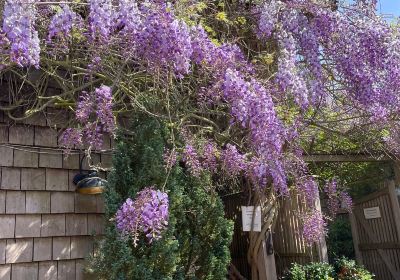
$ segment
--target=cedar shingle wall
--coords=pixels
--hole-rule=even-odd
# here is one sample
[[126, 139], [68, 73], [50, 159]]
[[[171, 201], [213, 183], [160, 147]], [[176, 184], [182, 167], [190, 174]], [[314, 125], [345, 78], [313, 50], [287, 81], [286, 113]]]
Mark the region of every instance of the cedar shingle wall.
[[[54, 126], [66, 125], [66, 113], [49, 108], [46, 115], [42, 114], [29, 119], [17, 124], [9, 119], [0, 111], [0, 280], [21, 280], [84, 279], [82, 271], [84, 263], [84, 257], [93, 251], [93, 235], [102, 235], [104, 222], [102, 215], [105, 209], [100, 195], [83, 195], [75, 193], [75, 187], [72, 183], [72, 177], [76, 174], [79, 167], [80, 155], [73, 155], [64, 161], [62, 151], [58, 149], [58, 138], [59, 132]], [[107, 154], [94, 154], [92, 159], [103, 167], [109, 167], [111, 162], [111, 156]], [[111, 149], [111, 144], [109, 140], [104, 143], [104, 149]]]

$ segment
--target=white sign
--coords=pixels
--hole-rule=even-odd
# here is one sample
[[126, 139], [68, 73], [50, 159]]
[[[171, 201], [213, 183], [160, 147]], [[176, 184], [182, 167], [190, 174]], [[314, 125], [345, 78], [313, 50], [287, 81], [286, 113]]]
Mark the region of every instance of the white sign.
[[365, 208], [363, 209], [364, 213], [365, 219], [371, 219], [380, 218], [381, 216], [380, 209], [377, 205], [377, 207]]
[[[260, 206], [256, 207], [255, 211], [254, 210], [254, 206], [242, 206], [242, 219], [243, 231], [248, 231], [261, 232], [261, 208]], [[253, 212], [255, 212], [255, 214], [254, 221], [253, 219]], [[252, 223], [253, 221], [253, 226], [252, 227]]]

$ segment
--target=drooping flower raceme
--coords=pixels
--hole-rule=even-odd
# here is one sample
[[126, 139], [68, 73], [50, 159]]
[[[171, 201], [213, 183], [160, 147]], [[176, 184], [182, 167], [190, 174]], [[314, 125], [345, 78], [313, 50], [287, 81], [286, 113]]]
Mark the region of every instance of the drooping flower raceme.
[[163, 156], [164, 165], [166, 170], [168, 170], [170, 169], [176, 164], [177, 160], [177, 154], [175, 150], [166, 149], [165, 147], [164, 151]]
[[86, 123], [89, 119], [90, 115], [92, 112], [95, 105], [94, 98], [93, 100], [92, 94], [88, 93], [87, 91], [83, 91], [80, 96], [80, 99], [77, 105], [76, 114], [76, 119], [81, 123]]
[[226, 148], [226, 149], [221, 152], [221, 157], [222, 167], [225, 172], [230, 176], [234, 177], [239, 175], [241, 172], [245, 170], [246, 166], [246, 160], [245, 156], [240, 153], [234, 145], [228, 144]]
[[133, 37], [141, 30], [142, 26], [142, 15], [139, 9], [136, 1], [130, 0], [120, 0], [119, 5], [117, 23], [117, 28], [122, 29], [122, 32]]
[[[283, 145], [285, 137], [285, 129], [281, 122], [277, 116], [272, 98], [267, 90], [258, 82], [252, 78], [248, 81], [242, 76], [240, 72], [228, 69], [225, 75], [223, 85], [224, 98], [231, 104], [231, 113], [235, 121], [243, 127], [250, 130], [249, 142], [251, 146], [256, 152], [259, 162], [263, 162], [266, 171], [253, 173], [272, 177], [275, 188], [279, 194], [288, 194], [285, 170], [281, 158]], [[265, 181], [262, 177], [256, 181]]]
[[188, 27], [185, 22], [179, 20], [173, 15], [172, 10], [168, 8], [165, 4], [157, 4], [152, 6], [146, 11], [143, 23], [145, 27], [141, 31], [137, 37], [137, 53], [144, 61], [148, 63], [149, 68], [155, 71], [162, 70], [171, 70], [179, 77], [185, 74], [189, 73], [190, 65], [190, 59], [192, 55], [191, 38]]
[[266, 39], [270, 37], [278, 21], [279, 10], [282, 5], [282, 2], [278, 0], [273, 0], [269, 2], [266, 2], [262, 5], [259, 8], [260, 12], [260, 16], [258, 24], [257, 36], [261, 39]]
[[135, 247], [136, 245], [140, 234], [143, 233], [149, 242], [150, 243], [161, 238], [163, 230], [168, 226], [168, 218], [169, 202], [167, 194], [158, 190], [154, 189], [154, 187], [148, 187], [139, 192], [135, 200], [128, 198], [116, 213], [116, 227], [123, 235], [132, 236]]
[[94, 93], [96, 100], [96, 112], [98, 121], [101, 123], [103, 131], [109, 133], [113, 133], [115, 129], [115, 121], [114, 116], [112, 110], [112, 95], [111, 88], [107, 86], [103, 85], [100, 87], [95, 89]]
[[3, 18], [3, 29], [10, 43], [10, 57], [11, 61], [23, 67], [32, 65], [39, 68], [40, 56], [40, 43], [37, 30], [35, 28], [36, 13], [35, 0], [7, 0], [4, 5]]
[[210, 171], [211, 172], [215, 172], [217, 169], [217, 154], [218, 152], [217, 147], [215, 143], [211, 141], [209, 141], [204, 145], [202, 157], [202, 167]]
[[338, 194], [337, 181], [333, 179], [333, 180], [327, 182], [324, 188], [324, 190], [328, 198], [327, 203], [328, 210], [331, 217], [335, 217], [340, 207], [340, 203], [338, 199]]
[[352, 199], [350, 195], [346, 192], [342, 190], [339, 190], [337, 181], [334, 179], [327, 182], [324, 188], [324, 190], [328, 198], [327, 203], [328, 211], [332, 218], [336, 217], [337, 214], [340, 208], [348, 212], [352, 212]]
[[315, 205], [315, 201], [320, 198], [319, 197], [319, 190], [318, 185], [313, 178], [309, 177], [306, 178], [298, 181], [298, 186], [297, 186], [301, 193], [305, 198], [308, 206], [313, 208]]
[[292, 34], [283, 30], [277, 33], [278, 42], [280, 47], [280, 54], [278, 62], [278, 70], [276, 80], [280, 87], [282, 91], [289, 91], [293, 96], [295, 101], [298, 105], [304, 109], [308, 107], [309, 103], [308, 99], [309, 95], [307, 87], [305, 82], [296, 64], [298, 63], [296, 61], [298, 56], [296, 48], [296, 44]]
[[251, 64], [247, 60], [238, 46], [234, 44], [225, 43], [220, 46], [215, 45], [208, 36], [203, 27], [199, 25], [191, 28], [190, 32], [191, 38], [192, 56], [191, 58], [193, 62], [197, 64], [205, 70], [212, 73], [216, 82], [223, 78], [228, 68], [229, 69], [236, 70], [245, 73], [252, 73], [254, 70]]
[[303, 224], [302, 235], [308, 245], [312, 245], [315, 242], [319, 242], [326, 234], [326, 223], [323, 216], [321, 212], [316, 210], [316, 211], [304, 214], [301, 218], [302, 218]]
[[[75, 115], [77, 121], [80, 127], [75, 129], [75, 130], [79, 131], [81, 136], [80, 142], [87, 145], [91, 148], [97, 149], [101, 149], [103, 142], [103, 138], [104, 134], [114, 135], [114, 133], [116, 124], [112, 110], [113, 103], [112, 102], [112, 91], [110, 87], [103, 85], [94, 90], [93, 92], [82, 92], [80, 99], [77, 104]], [[73, 143], [77, 141], [77, 133], [72, 133], [67, 129], [62, 135], [62, 146], [67, 148], [67, 152], [72, 146], [68, 143]]]
[[90, 3], [89, 24], [89, 30], [91, 35], [93, 39], [98, 39], [101, 41], [106, 41], [108, 40], [112, 30], [114, 27], [114, 19], [115, 15], [113, 11], [112, 0], [90, 0], [89, 5]]
[[74, 128], [67, 128], [62, 134], [60, 138], [60, 144], [61, 146], [66, 148], [65, 152], [67, 153], [65, 154], [69, 154], [72, 148], [75, 147], [80, 147], [82, 144], [82, 131], [78, 129]]
[[339, 194], [339, 199], [341, 202], [341, 208], [345, 210], [350, 213], [352, 212], [353, 202], [353, 201], [351, 197], [347, 192], [341, 191]]
[[54, 38], [58, 38], [62, 40], [70, 37], [72, 29], [73, 29], [73, 25], [79, 21], [79, 16], [73, 11], [72, 11], [68, 5], [63, 5], [62, 10], [55, 14], [51, 20], [49, 26], [48, 37], [48, 41], [50, 41]]
[[199, 156], [196, 150], [193, 145], [189, 144], [187, 144], [184, 149], [183, 154], [183, 160], [188, 168], [189, 171], [193, 176], [198, 177], [200, 174], [202, 170], [201, 164], [199, 160]]

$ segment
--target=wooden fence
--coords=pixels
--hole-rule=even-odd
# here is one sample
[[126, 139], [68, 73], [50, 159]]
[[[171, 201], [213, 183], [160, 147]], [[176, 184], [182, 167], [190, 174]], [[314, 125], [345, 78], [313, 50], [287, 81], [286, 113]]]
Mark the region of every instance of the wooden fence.
[[292, 195], [291, 199], [283, 200], [281, 202], [280, 209], [274, 232], [275, 259], [276, 263], [278, 276], [282, 276], [285, 270], [289, 268], [292, 263], [304, 264], [315, 261], [326, 260], [326, 254], [320, 253], [326, 251], [326, 247], [324, 239], [320, 244], [315, 244], [312, 246], [308, 246], [301, 235], [301, 221], [299, 215], [305, 211], [305, 207], [304, 200], [298, 195]]
[[[313, 261], [320, 261], [327, 260], [326, 245], [324, 239], [320, 243], [310, 247], [306, 245], [301, 235], [300, 213], [304, 212], [305, 208], [303, 201], [298, 195], [294, 195], [289, 199], [285, 199], [280, 202], [280, 209], [273, 233], [273, 241], [275, 253], [276, 270], [278, 277], [282, 276], [285, 270], [289, 268], [293, 262], [303, 264]], [[230, 248], [232, 259], [232, 263], [242, 275], [248, 279], [251, 279], [251, 270], [247, 261], [248, 239], [248, 234], [242, 231], [241, 210], [239, 206], [246, 205], [247, 201], [246, 197], [241, 193], [237, 193], [223, 198], [225, 206], [226, 217], [234, 221], [234, 230], [233, 241]]]
[[353, 212], [350, 216], [354, 243], [357, 261], [376, 275], [376, 280], [400, 280], [400, 211], [399, 202], [396, 194], [394, 181], [388, 181], [382, 190], [369, 195], [355, 202]]
[[241, 210], [241, 206], [245, 205], [246, 198], [243, 193], [237, 193], [227, 196], [223, 197], [225, 208], [225, 213], [226, 217], [234, 221], [234, 230], [233, 239], [230, 248], [232, 263], [240, 273], [242, 276], [248, 279], [251, 279], [251, 269], [248, 263], [247, 258], [247, 253], [249, 245], [249, 240], [248, 233], [242, 231]]

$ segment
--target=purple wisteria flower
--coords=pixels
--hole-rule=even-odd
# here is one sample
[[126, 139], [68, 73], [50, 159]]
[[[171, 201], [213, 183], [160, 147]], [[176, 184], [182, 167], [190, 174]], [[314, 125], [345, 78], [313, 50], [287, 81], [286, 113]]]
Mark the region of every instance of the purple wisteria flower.
[[112, 102], [112, 91], [110, 87], [103, 85], [95, 89], [94, 93], [96, 100], [96, 109], [97, 119], [100, 123], [104, 132], [113, 134], [115, 130], [115, 121], [114, 116], [112, 110], [113, 103]]
[[228, 175], [233, 177], [237, 176], [246, 169], [246, 157], [237, 150], [236, 146], [229, 144], [227, 144], [226, 149], [222, 150], [221, 155], [221, 164], [223, 169]]
[[102, 149], [104, 132], [102, 129], [102, 127], [98, 122], [94, 121], [95, 122], [89, 122], [84, 125], [82, 129], [82, 132], [84, 136], [83, 138], [85, 143], [91, 148], [98, 150]]
[[328, 198], [327, 203], [328, 210], [330, 215], [333, 219], [337, 214], [340, 208], [350, 213], [352, 212], [352, 207], [353, 205], [351, 196], [345, 191], [341, 190], [339, 190], [337, 181], [334, 179], [327, 182], [324, 188], [324, 190]]
[[75, 114], [76, 115], [76, 119], [81, 123], [86, 123], [89, 119], [91, 114], [92, 114], [95, 104], [93, 96], [89, 92], [85, 91], [83, 91], [80, 96], [80, 98], [78, 102]]
[[90, 3], [89, 24], [89, 30], [91, 35], [93, 39], [97, 39], [101, 42], [102, 41], [107, 41], [109, 38], [111, 33], [114, 26], [115, 15], [113, 7], [111, 0], [90, 0], [89, 5]]
[[137, 36], [137, 52], [140, 57], [149, 64], [150, 69], [154, 69], [154, 71], [163, 70], [172, 70], [179, 77], [189, 73], [190, 67], [190, 59], [192, 55], [191, 38], [188, 27], [185, 22], [177, 19], [173, 14], [172, 7], [168, 7], [164, 4], [154, 4], [145, 10], [143, 24], [145, 26]]
[[165, 169], [168, 170], [170, 169], [176, 164], [177, 160], [177, 154], [175, 150], [173, 149], [174, 150], [166, 149], [165, 147], [164, 151], [163, 158]]
[[266, 187], [267, 183], [267, 181], [270, 175], [268, 171], [267, 164], [258, 158], [256, 157], [252, 157], [249, 162], [248, 162], [246, 171], [246, 175], [252, 183], [254, 187], [259, 187], [257, 188], [262, 189]]
[[168, 224], [169, 211], [169, 202], [167, 194], [158, 190], [154, 189], [154, 187], [148, 187], [139, 192], [135, 200], [128, 198], [116, 213], [116, 228], [124, 235], [131, 236], [133, 239], [134, 246], [136, 246], [140, 234], [144, 234], [149, 242], [150, 243], [161, 238], [162, 237], [162, 233], [166, 228]]
[[329, 213], [331, 217], [336, 217], [337, 213], [339, 210], [340, 206], [340, 202], [338, 198], [338, 190], [337, 181], [334, 179], [329, 181], [325, 184], [324, 191], [328, 198], [327, 202], [327, 206]]
[[351, 197], [347, 192], [341, 191], [339, 194], [339, 199], [341, 202], [341, 208], [345, 210], [350, 213], [352, 212], [353, 205], [353, 201]]
[[198, 154], [196, 150], [193, 145], [187, 144], [184, 149], [182, 158], [188, 168], [188, 170], [190, 174], [196, 177], [200, 176], [202, 169]]
[[67, 154], [69, 154], [72, 148], [76, 147], [80, 147], [82, 144], [82, 132], [80, 129], [74, 128], [68, 128], [61, 134], [60, 141], [60, 145], [65, 148], [66, 155]]
[[278, 21], [279, 12], [281, 5], [282, 7], [282, 2], [277, 0], [273, 0], [269, 2], [266, 2], [259, 7], [258, 9], [260, 13], [258, 24], [257, 36], [262, 39], [266, 39], [270, 37], [275, 28], [275, 24], [276, 25]]
[[[286, 178], [286, 174], [281, 156], [284, 140], [286, 135], [285, 128], [277, 116], [272, 98], [269, 92], [258, 82], [254, 79], [247, 80], [240, 72], [228, 69], [225, 75], [223, 86], [224, 98], [231, 106], [231, 112], [235, 121], [243, 127], [250, 129], [250, 141], [251, 145], [256, 152], [258, 159], [266, 165], [267, 170], [262, 172], [258, 172], [258, 174], [268, 175], [272, 177], [275, 188], [279, 194], [288, 194]], [[257, 181], [266, 181], [262, 177]]]
[[291, 33], [284, 30], [279, 30], [276, 37], [277, 37], [280, 48], [280, 55], [278, 61], [278, 71], [276, 75], [276, 80], [282, 91], [289, 91], [293, 96], [296, 103], [304, 109], [308, 107], [309, 103], [308, 96], [309, 98], [309, 93], [304, 79], [300, 73], [299, 69], [297, 65], [297, 60], [298, 54], [296, 49], [296, 45], [297, 45], [293, 36]]
[[220, 46], [215, 45], [211, 40], [202, 26], [198, 25], [191, 28], [190, 32], [191, 38], [192, 57], [191, 58], [193, 62], [216, 75], [216, 79], [221, 79], [228, 68], [239, 70], [246, 72], [253, 72], [253, 69], [238, 46], [234, 44], [225, 43]]
[[305, 198], [308, 206], [312, 208], [315, 206], [315, 201], [320, 198], [319, 197], [319, 190], [317, 182], [311, 177], [307, 177], [305, 178], [297, 181], [297, 187]]
[[[86, 144], [91, 148], [98, 149], [102, 148], [104, 134], [108, 134], [113, 136], [116, 128], [116, 124], [112, 109], [113, 104], [112, 101], [112, 91], [110, 87], [103, 85], [94, 90], [93, 92], [82, 92], [76, 108], [75, 116], [80, 128], [78, 129], [81, 135], [81, 144]], [[68, 143], [72, 143], [76, 141], [76, 135], [71, 133], [67, 133], [63, 135], [64, 141], [62, 146], [69, 147]]]
[[117, 28], [122, 29], [123, 34], [129, 35], [135, 39], [135, 37], [139, 31], [143, 28], [142, 21], [142, 14], [139, 9], [137, 2], [133, 0], [120, 0], [119, 5], [117, 23]]
[[202, 164], [203, 168], [208, 170], [211, 172], [215, 172], [217, 169], [217, 155], [218, 151], [217, 146], [214, 142], [210, 141], [208, 141], [204, 146], [203, 150], [202, 159]]
[[302, 224], [303, 222], [302, 231], [302, 236], [304, 237], [306, 244], [307, 244], [311, 246], [314, 242], [319, 242], [326, 234], [326, 227], [327, 225], [321, 212], [316, 210], [312, 211], [314, 212], [304, 214], [301, 218], [302, 218]]
[[40, 43], [37, 30], [35, 28], [36, 13], [35, 0], [7, 0], [4, 5], [3, 18], [3, 31], [6, 35], [10, 43], [10, 57], [11, 61], [23, 67], [32, 65], [38, 68], [40, 60]]
[[55, 14], [52, 18], [49, 25], [48, 36], [48, 42], [56, 38], [63, 40], [67, 39], [71, 36], [71, 32], [73, 28], [74, 24], [78, 24], [81, 23], [82, 18], [73, 11], [71, 9], [68, 5], [63, 5], [62, 10]]

